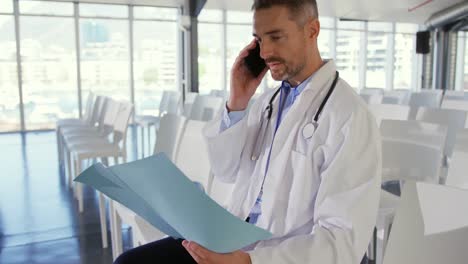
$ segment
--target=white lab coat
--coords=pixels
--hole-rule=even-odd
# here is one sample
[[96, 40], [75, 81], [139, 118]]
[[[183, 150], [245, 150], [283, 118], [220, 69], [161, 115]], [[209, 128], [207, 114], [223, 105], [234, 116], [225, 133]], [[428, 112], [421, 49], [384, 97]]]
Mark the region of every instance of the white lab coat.
[[[256, 225], [269, 231], [274, 235], [270, 240], [257, 242], [249, 253], [253, 264], [288, 263], [352, 264], [360, 262], [367, 248], [375, 224], [378, 208], [381, 178], [381, 148], [379, 132], [374, 119], [365, 104], [345, 81], [339, 80], [318, 121], [318, 127], [313, 136], [303, 129], [306, 125], [311, 123], [318, 108], [335, 77], [336, 66], [332, 60], [322, 66], [299, 96], [283, 119], [274, 139], [269, 168], [264, 185], [262, 212]], [[261, 116], [274, 91], [270, 91], [261, 96], [252, 106], [248, 114], [240, 122], [220, 133], [221, 114], [207, 125], [204, 131], [208, 147], [213, 172], [218, 179], [235, 183], [232, 195], [227, 209], [241, 219], [246, 219], [255, 202], [260, 190], [274, 131], [279, 100], [275, 99], [272, 121], [266, 142], [258, 161], [251, 161], [252, 149], [259, 129]]]

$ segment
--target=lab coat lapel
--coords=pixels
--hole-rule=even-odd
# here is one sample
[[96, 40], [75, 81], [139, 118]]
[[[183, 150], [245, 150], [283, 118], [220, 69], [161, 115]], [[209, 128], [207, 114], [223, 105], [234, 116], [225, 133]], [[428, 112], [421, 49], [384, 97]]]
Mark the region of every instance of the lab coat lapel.
[[333, 61], [329, 61], [320, 68], [312, 79], [296, 100], [297, 100], [291, 107], [289, 111], [282, 121], [276, 133], [270, 159], [274, 160], [284, 147], [288, 147], [285, 144], [287, 140], [291, 135], [291, 133], [296, 133], [299, 125], [300, 120], [302, 120], [308, 110], [315, 113], [318, 109], [309, 109], [313, 103], [313, 107], [318, 108], [321, 102], [321, 100], [317, 103], [315, 99], [323, 98], [331, 83], [333, 82], [333, 78], [335, 77], [336, 67]]

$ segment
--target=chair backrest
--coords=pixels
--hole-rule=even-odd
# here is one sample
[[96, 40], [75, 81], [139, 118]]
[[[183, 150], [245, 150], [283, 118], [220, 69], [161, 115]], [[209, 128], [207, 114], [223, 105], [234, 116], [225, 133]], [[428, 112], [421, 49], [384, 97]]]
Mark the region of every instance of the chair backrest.
[[154, 148], [154, 154], [162, 152], [166, 154], [169, 159], [174, 162], [175, 160], [175, 154], [177, 153], [177, 149], [180, 142], [181, 136], [183, 132], [186, 121], [185, 117], [169, 113], [163, 116], [160, 121], [160, 126], [158, 130], [157, 130], [155, 147]]
[[428, 91], [424, 91], [416, 93], [412, 93], [409, 101], [409, 105], [413, 107], [422, 107], [439, 108], [441, 103], [442, 93], [440, 92], [434, 92], [430, 90]]
[[465, 99], [465, 95], [464, 91], [446, 90], [444, 94], [443, 100], [463, 100]]
[[439, 150], [430, 146], [418, 144], [411, 142], [397, 141], [399, 140], [382, 139], [382, 181], [407, 180], [422, 181], [435, 183], [439, 183], [439, 178], [443, 157], [442, 152]]
[[202, 132], [202, 131], [207, 122], [192, 120], [187, 120], [176, 155], [175, 164], [184, 172], [187, 177], [193, 181], [200, 182], [206, 190], [208, 190], [210, 171], [211, 169], [206, 144]]
[[454, 148], [453, 150], [455, 151], [455, 150], [468, 152], [468, 129], [459, 130], [456, 136]]
[[171, 91], [165, 90], [164, 90], [162, 94], [161, 101], [160, 99], [159, 108], [158, 106], [159, 111], [158, 115], [161, 116], [166, 112], [168, 108], [171, 95]]
[[461, 110], [447, 109], [441, 109], [421, 107], [418, 110], [416, 117], [416, 120], [438, 124], [447, 126], [448, 130], [445, 149], [444, 154], [450, 156], [454, 146], [457, 133], [465, 127], [465, 123], [467, 118], [467, 113]]
[[442, 103], [441, 108], [446, 109], [455, 109], [459, 110], [468, 111], [468, 101], [460, 100], [458, 100], [444, 99]]
[[384, 93], [384, 89], [380, 88], [364, 88], [362, 89], [361, 89], [359, 93], [361, 94], [376, 95], [376, 94], [379, 95], [383, 95]]
[[96, 99], [94, 100], [92, 114], [90, 122], [90, 125], [94, 127], [97, 123], [101, 114], [102, 109], [105, 101], [105, 97], [103, 96], [96, 96]]
[[114, 127], [113, 138], [113, 142], [114, 144], [118, 144], [123, 140], [122, 148], [123, 152], [124, 153], [125, 153], [126, 147], [126, 141], [127, 137], [126, 137], [128, 125], [130, 120], [130, 118], [134, 110], [134, 108], [132, 104], [128, 102], [120, 102], [120, 106], [119, 111], [115, 120]]
[[368, 104], [381, 104], [382, 102], [383, 95], [381, 94], [360, 94], [360, 97]]
[[198, 93], [187, 93], [185, 96], [184, 106], [183, 111], [183, 115], [187, 117], [189, 117], [191, 113], [192, 107], [196, 99], [199, 95]]
[[442, 153], [445, 148], [447, 133], [447, 127], [443, 125], [410, 120], [382, 120], [380, 127], [381, 134], [383, 139], [403, 141], [430, 146], [439, 149]]
[[166, 113], [177, 114], [179, 114], [181, 100], [181, 96], [180, 92], [175, 91], [171, 91], [168, 104], [166, 111]]
[[411, 92], [407, 89], [393, 89], [395, 90], [384, 91], [384, 96], [382, 100], [382, 103], [387, 104], [398, 104], [407, 105], [409, 101], [410, 93]]
[[194, 120], [206, 121], [211, 120], [210, 116], [211, 117], [221, 108], [224, 101], [222, 98], [210, 96], [204, 96], [200, 95], [202, 96], [198, 96], [193, 104], [190, 114], [189, 119]]
[[103, 125], [101, 126], [100, 133], [102, 136], [106, 136], [112, 133], [114, 129], [114, 126], [120, 110], [121, 104], [118, 102], [110, 98], [107, 99], [106, 108], [104, 114]]
[[233, 190], [234, 184], [232, 183], [226, 183], [219, 180], [215, 177], [212, 178], [212, 183], [209, 189], [209, 196], [214, 200], [220, 205], [224, 207], [227, 207], [230, 198]]
[[445, 185], [461, 188], [468, 189], [468, 152], [460, 150], [454, 150], [454, 151], [450, 160], [447, 178], [445, 182]]
[[92, 120], [93, 105], [94, 99], [94, 93], [90, 91], [87, 98], [83, 119], [86, 123], [91, 124]]
[[[452, 196], [456, 199], [452, 199], [447, 194], [461, 191], [451, 187], [422, 183], [407, 182], [403, 188], [400, 205], [397, 209], [392, 226], [391, 231], [383, 259], [383, 264], [409, 263], [439, 264], [448, 262], [452, 264], [467, 264], [468, 252], [465, 247], [468, 243], [468, 228], [464, 227], [456, 230], [428, 235], [426, 235], [425, 230], [428, 221], [443, 224], [446, 219], [460, 219], [456, 216], [450, 216], [445, 213], [446, 209], [455, 207], [460, 208], [460, 213], [467, 210], [457, 205], [453, 204], [458, 196]], [[422, 214], [422, 204], [430, 204], [434, 214]], [[429, 190], [425, 188], [429, 186], [434, 197], [422, 196], [417, 194]], [[443, 200], [437, 201], [442, 196]], [[439, 192], [443, 189], [444, 193]]]
[[390, 120], [408, 120], [408, 117], [410, 109], [408, 106], [393, 104], [369, 104], [368, 107], [369, 109], [376, 119], [378, 125], [379, 124], [380, 126], [381, 120], [385, 119]]
[[[444, 99], [442, 103], [441, 108], [446, 109], [450, 109], [461, 110], [467, 112], [468, 112], [468, 101], [462, 100], [458, 100]], [[465, 127], [468, 123], [468, 122], [467, 122], [465, 122]], [[467, 121], [468, 121], [468, 114], [467, 116]]]

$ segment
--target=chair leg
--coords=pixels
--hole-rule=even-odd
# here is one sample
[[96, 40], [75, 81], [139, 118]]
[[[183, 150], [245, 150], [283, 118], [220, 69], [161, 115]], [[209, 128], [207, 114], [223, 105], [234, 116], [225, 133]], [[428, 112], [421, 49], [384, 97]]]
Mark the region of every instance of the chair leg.
[[144, 128], [142, 125], [141, 130], [141, 140], [142, 138], [141, 147], [141, 157], [144, 158], [145, 154], [144, 156], [145, 142], [144, 132]]
[[113, 249], [113, 256], [114, 260], [123, 252], [122, 241], [121, 220], [120, 216], [118, 214], [115, 209], [116, 208], [112, 208], [112, 216], [113, 228], [111, 231], [113, 234], [113, 239], [112, 243]]
[[152, 155], [151, 154], [151, 131], [150, 133], [151, 129], [151, 125], [148, 125], [147, 129], [148, 143], [147, 142], [148, 150], [148, 156]]
[[377, 230], [375, 227], [373, 233], [371, 242], [369, 245], [367, 253], [367, 264], [374, 264], [376, 263], [377, 255], [377, 251], [376, 253], [377, 247]]
[[66, 151], [64, 146], [64, 149], [63, 149], [67, 165], [66, 166], [68, 178], [68, 182], [69, 188], [72, 188], [73, 186], [73, 173], [71, 159], [71, 154], [67, 149]]
[[[83, 192], [83, 188], [82, 184], [77, 182], [76, 185], [76, 190], [79, 207], [79, 211], [81, 214], [84, 210]], [[81, 166], [82, 160], [78, 158], [76, 158], [75, 161], [75, 177], [78, 176], [79, 173], [81, 173]]]
[[111, 241], [111, 247], [113, 256], [113, 260], [115, 260], [117, 258], [116, 253], [116, 241], [115, 237], [116, 235], [116, 231], [115, 216], [114, 201], [111, 199], [109, 199], [109, 209], [110, 223]]
[[62, 165], [61, 150], [60, 133], [60, 127], [57, 127], [56, 130], [56, 137], [57, 151], [59, 166], [60, 167], [61, 163]]
[[98, 192], [99, 202], [99, 207], [100, 223], [102, 239], [102, 244], [103, 248], [107, 248], [108, 246], [107, 230], [106, 215], [105, 203], [105, 199], [102, 193]]

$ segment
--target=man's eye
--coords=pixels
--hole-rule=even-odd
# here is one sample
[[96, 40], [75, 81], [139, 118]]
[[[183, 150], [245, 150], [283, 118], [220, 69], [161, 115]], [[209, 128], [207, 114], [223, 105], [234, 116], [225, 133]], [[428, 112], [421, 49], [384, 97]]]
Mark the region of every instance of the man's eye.
[[279, 36], [271, 36], [271, 39], [275, 41], [281, 39], [281, 37]]

